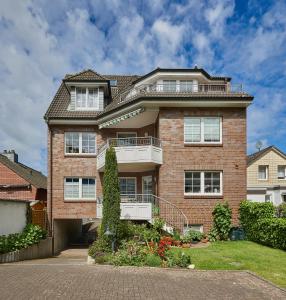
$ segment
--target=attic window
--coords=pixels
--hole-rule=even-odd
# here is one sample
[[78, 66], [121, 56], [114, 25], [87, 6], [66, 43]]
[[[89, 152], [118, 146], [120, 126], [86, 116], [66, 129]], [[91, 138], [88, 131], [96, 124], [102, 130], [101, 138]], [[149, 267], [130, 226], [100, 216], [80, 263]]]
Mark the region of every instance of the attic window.
[[117, 80], [110, 80], [110, 86], [112, 87], [116, 87], [117, 85]]
[[79, 110], [98, 110], [99, 108], [99, 89], [97, 88], [76, 88], [76, 109]]

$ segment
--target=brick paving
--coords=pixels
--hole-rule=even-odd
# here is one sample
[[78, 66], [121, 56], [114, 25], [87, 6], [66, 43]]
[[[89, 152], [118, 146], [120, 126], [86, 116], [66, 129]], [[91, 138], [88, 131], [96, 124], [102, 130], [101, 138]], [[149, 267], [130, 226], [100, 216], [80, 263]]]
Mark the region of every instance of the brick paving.
[[118, 267], [107, 266], [86, 265], [84, 258], [60, 258], [55, 258], [29, 261], [4, 265], [0, 265], [0, 299], [120, 299], [260, 299], [286, 299], [286, 293], [282, 290], [263, 280], [247, 272], [233, 271], [202, 271], [176, 270], [153, 268]]

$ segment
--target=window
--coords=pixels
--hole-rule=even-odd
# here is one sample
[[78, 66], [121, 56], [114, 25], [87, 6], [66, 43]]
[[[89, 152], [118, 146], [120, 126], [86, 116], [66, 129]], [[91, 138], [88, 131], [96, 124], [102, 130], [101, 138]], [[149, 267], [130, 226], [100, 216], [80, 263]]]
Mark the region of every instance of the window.
[[266, 194], [265, 197], [265, 202], [271, 202], [271, 195], [270, 194]]
[[185, 117], [184, 122], [184, 139], [185, 143], [222, 143], [222, 131], [221, 129], [222, 125], [222, 121], [220, 117], [206, 117], [202, 118], [196, 117]]
[[267, 180], [268, 178], [268, 166], [264, 165], [260, 165], [259, 167], [258, 165], [258, 179], [261, 180]]
[[176, 80], [163, 80], [163, 91], [166, 92], [175, 92], [176, 90]]
[[76, 109], [83, 110], [90, 110], [88, 109], [98, 110], [99, 108], [99, 88], [76, 88]]
[[193, 81], [181, 80], [180, 83], [180, 91], [183, 92], [189, 92], [193, 91]]
[[117, 80], [110, 80], [110, 86], [112, 87], [116, 87], [117, 85]]
[[278, 171], [278, 179], [286, 179], [286, 166], [281, 166], [281, 165], [277, 167]]
[[95, 154], [96, 152], [96, 135], [95, 133], [85, 132], [79, 133], [81, 132], [66, 132], [65, 135], [65, 154]]
[[96, 182], [95, 178], [65, 178], [64, 185], [64, 199], [67, 200], [95, 200], [96, 196]]
[[220, 171], [186, 171], [185, 174], [185, 194], [194, 195], [222, 195], [222, 172]]
[[123, 178], [119, 178], [120, 190], [121, 195], [135, 195], [136, 193], [136, 178], [122, 177]]
[[118, 132], [117, 135], [118, 140], [117, 141], [117, 146], [136, 146], [136, 141], [137, 133], [135, 132]]

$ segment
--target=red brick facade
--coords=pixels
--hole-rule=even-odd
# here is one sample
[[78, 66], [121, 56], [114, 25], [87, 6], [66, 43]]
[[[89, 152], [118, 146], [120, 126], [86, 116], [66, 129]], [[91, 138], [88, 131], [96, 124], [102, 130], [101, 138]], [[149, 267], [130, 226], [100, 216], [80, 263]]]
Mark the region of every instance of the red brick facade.
[[[212, 222], [212, 212], [216, 202], [226, 200], [228, 201], [233, 211], [233, 221], [236, 223], [238, 219], [238, 209], [240, 201], [246, 199], [246, 108], [230, 108], [212, 109], [194, 108], [192, 109], [161, 109], [159, 120], [159, 137], [162, 141], [164, 163], [159, 170], [159, 177], [158, 184], [160, 197], [172, 202], [182, 209], [188, 218], [190, 224], [202, 224], [206, 231], [210, 229]], [[195, 146], [184, 145], [184, 116], [218, 116], [222, 117], [222, 145], [216, 145]], [[223, 196], [216, 197], [210, 196], [202, 196], [198, 197], [194, 196], [184, 196], [184, 172], [190, 170], [196, 170], [205, 171], [214, 170], [223, 172]]]
[[[29, 187], [21, 187], [1, 188], [0, 191], [0, 199], [7, 199], [28, 200], [46, 200], [46, 193], [44, 193], [33, 186], [32, 185]], [[6, 166], [1, 163], [0, 164], [0, 185], [31, 185], [27, 181], [14, 172]]]
[[[163, 154], [163, 165], [152, 171], [143, 173], [123, 173], [118, 176], [131, 177], [137, 177], [137, 193], [142, 193], [142, 176], [153, 174], [154, 180], [154, 193], [163, 198], [175, 204], [184, 211], [188, 218], [190, 224], [202, 224], [205, 231], [210, 229], [212, 221], [212, 210], [217, 201], [228, 200], [233, 210], [233, 220], [237, 222], [237, 213], [239, 202], [246, 198], [246, 108], [223, 108], [205, 109], [201, 108], [183, 109], [161, 109], [157, 123], [140, 129], [107, 129], [99, 131], [96, 126], [50, 126], [48, 148], [49, 146], [49, 178], [48, 182], [50, 203], [49, 210], [51, 219], [67, 219], [96, 218], [96, 199], [87, 202], [77, 201], [64, 201], [64, 178], [69, 176], [80, 177], [96, 177], [96, 196], [102, 195], [102, 174], [97, 173], [96, 162], [96, 156], [89, 157], [79, 156], [65, 156], [64, 149], [64, 131], [95, 131], [97, 135], [97, 147], [101, 146], [108, 137], [116, 137], [116, 132], [121, 131], [127, 132], [136, 131], [138, 136], [152, 135], [157, 136], [162, 140]], [[222, 116], [223, 145], [191, 146], [184, 145], [184, 116]], [[185, 170], [215, 170], [223, 172], [223, 197], [184, 197], [184, 174]]]

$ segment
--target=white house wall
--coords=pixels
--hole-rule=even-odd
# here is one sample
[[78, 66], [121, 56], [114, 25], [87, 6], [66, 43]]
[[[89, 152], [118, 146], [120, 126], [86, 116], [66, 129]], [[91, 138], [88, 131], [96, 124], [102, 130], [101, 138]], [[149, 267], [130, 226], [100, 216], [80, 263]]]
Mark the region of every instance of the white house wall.
[[0, 201], [0, 235], [6, 235], [14, 233], [20, 233], [24, 228], [26, 224], [26, 202], [21, 202], [11, 201], [7, 200], [9, 201]]

